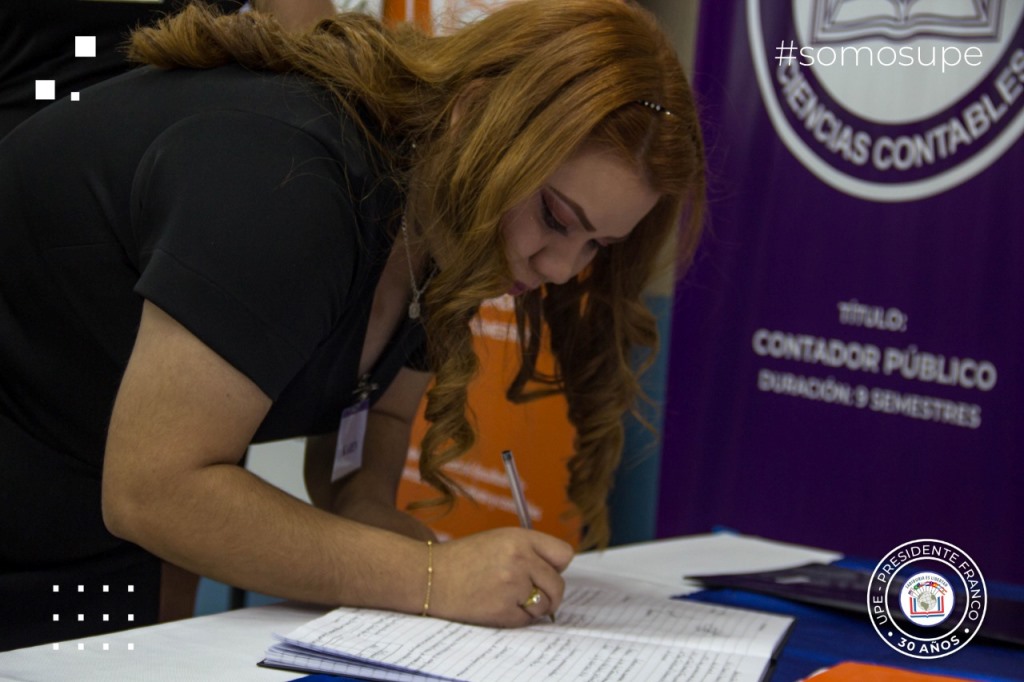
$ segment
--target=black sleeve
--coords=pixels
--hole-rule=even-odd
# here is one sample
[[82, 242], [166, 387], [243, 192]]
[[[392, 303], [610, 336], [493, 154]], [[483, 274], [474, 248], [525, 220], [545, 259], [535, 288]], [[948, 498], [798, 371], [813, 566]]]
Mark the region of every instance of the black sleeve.
[[343, 164], [307, 133], [275, 119], [251, 113], [220, 112], [191, 117], [166, 130], [150, 147], [138, 167], [132, 193], [132, 227], [138, 241], [141, 275], [135, 291], [163, 309], [275, 399], [330, 331], [348, 302], [357, 263], [358, 223]]

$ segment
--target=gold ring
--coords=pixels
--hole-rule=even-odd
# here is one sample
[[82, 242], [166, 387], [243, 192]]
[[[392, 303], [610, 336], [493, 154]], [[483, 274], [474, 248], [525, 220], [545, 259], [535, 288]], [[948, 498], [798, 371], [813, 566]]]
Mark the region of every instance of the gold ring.
[[536, 585], [532, 590], [527, 598], [521, 605], [524, 608], [538, 605], [541, 601], [543, 593]]

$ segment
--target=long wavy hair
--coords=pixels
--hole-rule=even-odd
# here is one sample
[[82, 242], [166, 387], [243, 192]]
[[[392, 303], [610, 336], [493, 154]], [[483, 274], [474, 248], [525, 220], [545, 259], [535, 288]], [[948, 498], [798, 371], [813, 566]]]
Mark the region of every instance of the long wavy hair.
[[[661, 197], [626, 241], [605, 247], [579, 276], [562, 285], [549, 284], [515, 300], [522, 362], [508, 396], [517, 401], [564, 391], [576, 434], [567, 495], [583, 519], [582, 547], [608, 544], [606, 500], [623, 446], [623, 418], [641, 396], [633, 348], [657, 349], [656, 321], [641, 300], [673, 232], [680, 227], [676, 259], [680, 273], [691, 258], [700, 233], [704, 193], [703, 148], [693, 98], [673, 48], [652, 17], [634, 4], [617, 0], [524, 0], [507, 5], [446, 37], [428, 37], [411, 26], [387, 27], [365, 14], [342, 13], [299, 35], [283, 31], [271, 18], [254, 13], [219, 16], [198, 4], [132, 36], [130, 57], [161, 68], [209, 68], [235, 62], [252, 69], [305, 74], [331, 92], [385, 156], [391, 172], [408, 192], [406, 211], [432, 253], [446, 253], [445, 266], [433, 279], [424, 297], [428, 351], [436, 379], [427, 395], [426, 418], [430, 424], [421, 446], [420, 475], [441, 493], [440, 501], [450, 503], [460, 488], [441, 468], [467, 451], [476, 439], [467, 404], [467, 386], [478, 370], [470, 324], [482, 301], [503, 294], [511, 280], [500, 225], [508, 210], [535, 192], [556, 169], [585, 144], [608, 149], [630, 164]], [[553, 374], [541, 374], [536, 364], [546, 325], [556, 363]], [[638, 102], [661, 104], [661, 112]]]

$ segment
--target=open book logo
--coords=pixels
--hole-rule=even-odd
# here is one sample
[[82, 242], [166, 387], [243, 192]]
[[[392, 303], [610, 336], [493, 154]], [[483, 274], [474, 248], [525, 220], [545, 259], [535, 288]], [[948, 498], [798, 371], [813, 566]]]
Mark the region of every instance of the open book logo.
[[[1024, 134], [1024, 2], [997, 0], [746, 0], [748, 37], [757, 85], [775, 131], [788, 150], [817, 178], [840, 191], [869, 201], [902, 202], [922, 199], [961, 185], [996, 163]], [[739, 84], [748, 78], [749, 60], [737, 58], [734, 78]]]
[[955, 593], [950, 584], [941, 574], [930, 572], [916, 574], [908, 578], [903, 590], [903, 598], [901, 602], [901, 610], [914, 623], [927, 627], [937, 626], [948, 618], [956, 603]]
[[811, 41], [816, 44], [836, 43], [865, 38], [880, 38], [899, 41], [918, 36], [935, 36], [955, 40], [994, 40], [998, 38], [1002, 6], [1002, 0], [814, 0]]

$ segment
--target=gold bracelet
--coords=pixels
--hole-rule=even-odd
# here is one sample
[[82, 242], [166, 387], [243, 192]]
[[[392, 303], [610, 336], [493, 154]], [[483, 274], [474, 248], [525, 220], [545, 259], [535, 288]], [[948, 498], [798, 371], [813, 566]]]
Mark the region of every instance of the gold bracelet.
[[432, 550], [433, 540], [426, 540], [428, 551], [426, 592], [421, 616], [427, 617], [428, 615], [432, 585], [433, 570], [432, 555]]

